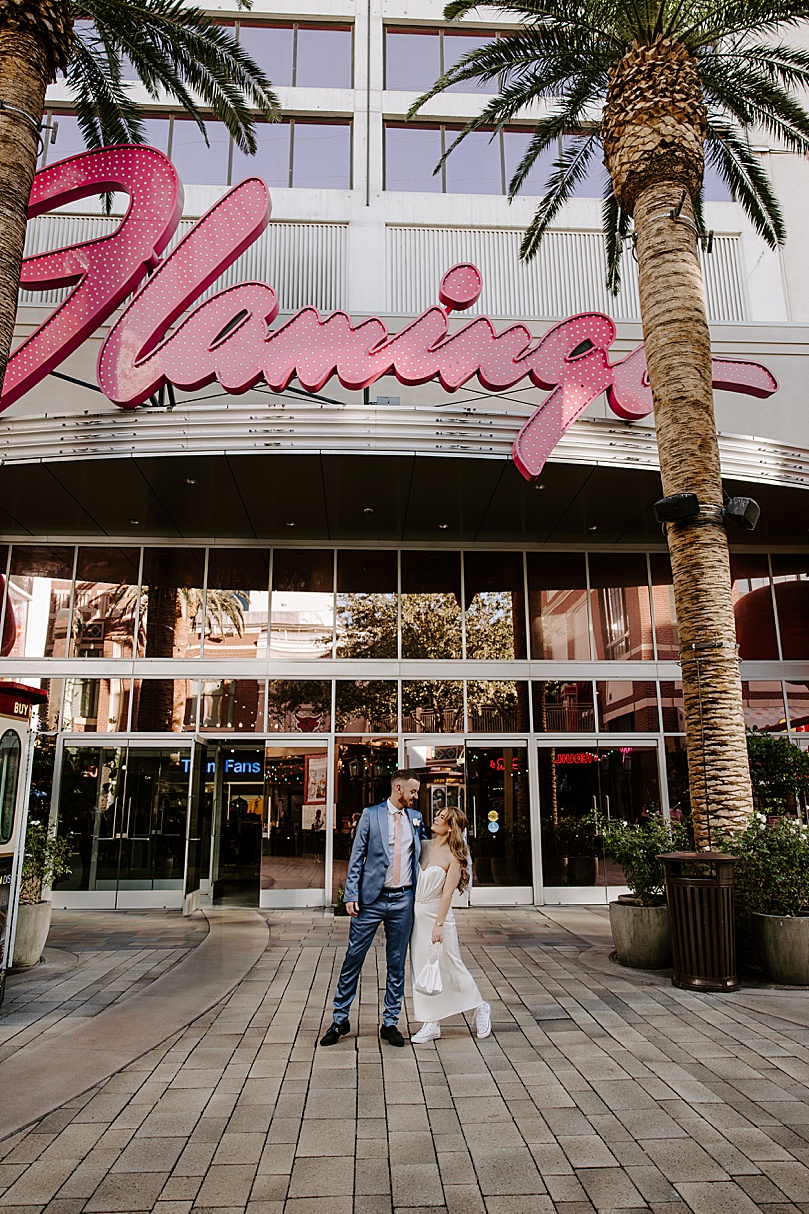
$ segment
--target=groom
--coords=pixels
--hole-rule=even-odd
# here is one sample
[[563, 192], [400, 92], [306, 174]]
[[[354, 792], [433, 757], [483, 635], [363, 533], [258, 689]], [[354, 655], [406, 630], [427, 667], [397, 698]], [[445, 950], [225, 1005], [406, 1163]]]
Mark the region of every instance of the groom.
[[333, 1023], [320, 1041], [321, 1046], [332, 1046], [350, 1031], [349, 1011], [357, 990], [361, 968], [380, 924], [385, 923], [387, 973], [383, 1019], [380, 1037], [390, 1045], [402, 1047], [405, 1041], [397, 1026], [403, 999], [406, 957], [413, 920], [413, 900], [418, 871], [421, 840], [425, 835], [420, 813], [411, 807], [417, 802], [420, 782], [413, 770], [401, 769], [393, 772], [389, 800], [364, 809], [357, 828], [349, 862], [344, 894], [346, 911], [351, 918], [348, 947], [335, 995]]

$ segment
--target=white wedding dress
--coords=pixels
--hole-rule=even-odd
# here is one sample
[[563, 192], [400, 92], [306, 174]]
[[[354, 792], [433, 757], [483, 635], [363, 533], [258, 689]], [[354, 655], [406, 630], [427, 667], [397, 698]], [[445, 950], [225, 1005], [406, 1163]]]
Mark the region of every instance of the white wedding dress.
[[438, 865], [429, 865], [419, 872], [414, 904], [414, 919], [410, 948], [411, 974], [413, 982], [413, 1003], [415, 1018], [427, 1022], [437, 1022], [447, 1017], [475, 1009], [481, 1006], [483, 999], [474, 980], [462, 961], [454, 915], [450, 907], [445, 920], [439, 968], [442, 981], [442, 991], [431, 995], [425, 995], [415, 990], [415, 979], [427, 961], [427, 954], [446, 878], [446, 871]]

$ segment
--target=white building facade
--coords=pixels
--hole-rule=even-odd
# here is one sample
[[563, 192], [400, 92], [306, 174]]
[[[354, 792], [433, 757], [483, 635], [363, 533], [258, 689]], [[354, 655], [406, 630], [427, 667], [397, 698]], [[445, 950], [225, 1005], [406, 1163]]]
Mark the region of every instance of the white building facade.
[[[635, 820], [654, 810], [680, 815], [686, 790], [676, 631], [667, 556], [651, 507], [661, 494], [652, 421], [622, 422], [600, 397], [565, 434], [535, 485], [523, 479], [510, 457], [516, 434], [546, 394], [533, 386], [488, 393], [475, 379], [451, 394], [434, 382], [411, 388], [390, 377], [356, 393], [331, 380], [318, 393], [258, 386], [236, 397], [215, 384], [124, 412], [97, 392], [95, 370], [103, 329], [0, 417], [4, 594], [2, 667], [5, 677], [41, 683], [50, 697], [43, 720], [56, 744], [51, 816], [74, 841], [73, 872], [53, 893], [61, 906], [327, 905], [338, 900], [357, 812], [386, 795], [388, 774], [398, 765], [419, 769], [425, 818], [447, 803], [466, 810], [475, 865], [473, 904], [605, 901], [623, 887], [623, 874], [603, 858], [582, 819], [592, 807]], [[567, 206], [532, 264], [519, 263], [518, 248], [548, 164], [511, 205], [504, 190], [529, 138], [530, 121], [467, 141], [433, 174], [447, 141], [482, 104], [481, 92], [451, 91], [431, 101], [414, 123], [404, 122], [410, 105], [451, 62], [498, 27], [473, 21], [446, 28], [438, 4], [323, 3], [300, 5], [213, 6], [275, 83], [285, 120], [259, 128], [259, 155], [248, 159], [211, 123], [208, 148], [189, 119], [150, 101], [149, 140], [173, 159], [186, 190], [181, 234], [243, 177], [261, 176], [273, 195], [271, 224], [216, 286], [254, 279], [275, 287], [282, 322], [302, 306], [381, 319], [392, 334], [437, 302], [440, 279], [453, 264], [472, 261], [483, 272], [483, 295], [468, 315], [489, 315], [498, 330], [521, 322], [537, 337], [574, 312], [603, 311], [616, 320], [615, 360], [641, 343], [634, 261], [627, 256], [623, 294], [613, 300], [603, 286], [600, 165]], [[785, 250], [769, 252], [716, 180], [706, 179], [706, 219], [715, 236], [703, 263], [715, 355], [763, 363], [780, 382], [770, 400], [716, 392], [717, 425], [728, 492], [752, 495], [763, 507], [757, 531], [730, 535], [748, 725], [801, 740], [809, 718], [806, 367], [808, 245], [801, 212], [809, 165], [761, 145], [791, 228]], [[87, 200], [31, 221], [31, 254], [113, 230], [118, 221]], [[65, 84], [50, 89], [43, 165], [82, 151]], [[61, 293], [21, 294], [20, 339], [42, 321]]]

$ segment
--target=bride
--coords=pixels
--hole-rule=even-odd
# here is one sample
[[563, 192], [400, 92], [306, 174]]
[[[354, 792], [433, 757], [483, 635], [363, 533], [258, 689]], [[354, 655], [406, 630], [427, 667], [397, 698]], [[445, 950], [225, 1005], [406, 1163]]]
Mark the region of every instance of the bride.
[[[415, 896], [410, 952], [415, 1017], [424, 1021], [421, 1030], [410, 1038], [413, 1044], [420, 1045], [441, 1037], [440, 1021], [452, 1015], [474, 1010], [478, 1039], [487, 1038], [491, 1032], [491, 1011], [461, 958], [456, 925], [451, 906], [452, 897], [456, 889], [463, 893], [469, 883], [469, 852], [464, 837], [467, 820], [458, 808], [448, 807], [436, 812], [432, 825], [432, 839], [426, 857], [426, 864], [420, 868]], [[415, 990], [416, 979], [427, 961], [430, 944], [439, 945], [442, 991], [428, 995]]]

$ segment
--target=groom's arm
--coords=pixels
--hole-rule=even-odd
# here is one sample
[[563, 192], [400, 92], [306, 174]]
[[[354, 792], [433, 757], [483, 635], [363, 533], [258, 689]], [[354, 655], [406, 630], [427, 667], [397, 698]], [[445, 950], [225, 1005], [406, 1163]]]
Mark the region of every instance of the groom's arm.
[[358, 903], [359, 885], [363, 864], [366, 857], [370, 828], [370, 815], [367, 807], [362, 813], [356, 832], [349, 861], [344, 890], [344, 900], [348, 910], [348, 903]]

